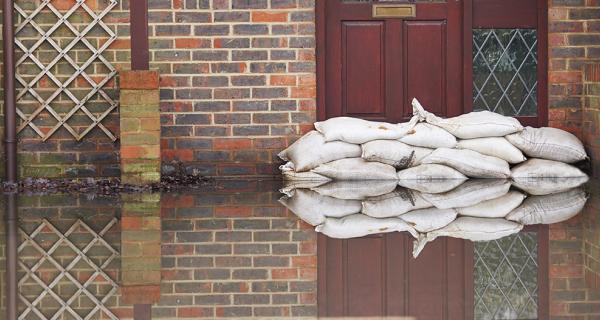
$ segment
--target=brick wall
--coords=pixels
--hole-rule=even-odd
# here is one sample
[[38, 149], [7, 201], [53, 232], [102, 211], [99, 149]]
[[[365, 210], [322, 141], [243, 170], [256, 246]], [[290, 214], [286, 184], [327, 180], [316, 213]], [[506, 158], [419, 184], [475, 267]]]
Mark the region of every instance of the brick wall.
[[268, 175], [274, 172], [275, 155], [301, 133], [307, 130], [315, 119], [315, 51], [314, 0], [221, 0], [179, 1], [150, 1], [150, 20], [152, 39], [152, 67], [161, 71], [161, 94], [163, 163], [184, 162], [188, 172], [209, 175]]
[[[275, 154], [309, 129], [315, 118], [315, 77], [314, 0], [150, 0], [150, 29], [151, 67], [160, 71], [163, 172], [172, 173], [179, 162], [184, 163], [187, 173], [224, 176], [255, 175], [271, 175], [278, 163]], [[598, 118], [585, 99], [582, 64], [600, 62], [600, 50], [597, 44], [600, 39], [600, 8], [594, 0], [549, 0], [549, 125], [566, 129], [583, 138], [593, 154]], [[44, 143], [27, 129], [21, 136], [20, 151], [23, 176], [119, 176], [118, 144], [108, 140], [96, 129], [89, 139], [76, 143], [63, 132]], [[106, 56], [121, 70], [129, 68], [128, 1], [124, 0], [106, 19], [112, 29], [117, 31], [119, 38], [107, 51]], [[106, 123], [118, 133], [116, 112]], [[22, 4], [32, 4], [34, 0], [18, 0]], [[65, 0], [56, 2], [63, 6], [70, 2]]]
[[[549, 0], [549, 122], [550, 126], [562, 128], [572, 132], [582, 138], [593, 160], [600, 158], [600, 154], [597, 143], [599, 119], [597, 100], [586, 99], [587, 94], [597, 95], [595, 91], [585, 90], [588, 85], [584, 85], [584, 65], [589, 64], [595, 64], [600, 63], [600, 7], [597, 1], [589, 0]], [[594, 160], [594, 167], [599, 166], [598, 162]], [[600, 171], [595, 169], [594, 173], [596, 174]]]

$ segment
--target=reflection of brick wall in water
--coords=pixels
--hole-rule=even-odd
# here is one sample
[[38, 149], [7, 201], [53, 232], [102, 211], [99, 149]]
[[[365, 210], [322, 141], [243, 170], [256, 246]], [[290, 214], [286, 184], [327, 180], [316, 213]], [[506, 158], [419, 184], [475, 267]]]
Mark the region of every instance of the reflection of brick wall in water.
[[6, 217], [4, 207], [4, 200], [0, 204], [0, 222], [0, 314], [2, 315], [6, 314], [6, 259], [5, 261], [6, 253], [6, 246], [5, 248], [6, 240]]
[[[153, 307], [153, 318], [196, 317], [295, 317], [316, 315], [316, 236], [309, 226], [301, 222], [278, 203], [279, 192], [250, 192], [262, 188], [257, 182], [252, 183], [232, 182], [240, 187], [239, 192], [225, 191], [183, 195], [162, 194], [162, 248], [160, 299]], [[44, 196], [40, 197], [21, 197], [21, 227], [29, 234], [46, 219], [64, 233], [80, 218], [97, 232], [113, 218], [120, 218], [121, 210], [117, 198], [101, 198], [87, 199], [83, 196]], [[133, 319], [133, 307], [124, 303], [120, 290], [103, 305], [121, 319]], [[103, 238], [118, 251], [125, 250], [121, 245], [120, 222]], [[45, 228], [36, 238], [47, 251], [58, 237], [50, 228]], [[106, 269], [109, 276], [122, 286], [122, 263], [116, 258]], [[19, 254], [22, 261], [30, 267], [41, 257], [30, 245]], [[29, 282], [20, 290], [30, 302], [39, 296], [41, 286]], [[72, 250], [62, 246], [53, 256], [61, 263], [68, 264], [75, 256]], [[61, 307], [50, 298], [45, 298], [39, 306], [42, 313], [51, 314]], [[76, 311], [87, 315], [92, 303], [85, 297], [71, 304]], [[56, 267], [45, 264], [37, 273], [44, 280], [50, 279], [57, 274]], [[78, 247], [88, 243], [89, 237], [83, 232], [75, 232], [69, 237]], [[74, 276], [81, 280], [87, 279], [91, 271], [83, 264], [75, 267]], [[74, 288], [65, 281], [56, 288], [58, 295], [70, 297]], [[106, 251], [96, 249], [89, 251], [93, 261], [100, 261], [107, 256]], [[89, 290], [106, 289], [106, 282], [97, 281]], [[69, 318], [66, 312], [61, 319]], [[32, 314], [25, 319], [35, 319]], [[20, 311], [26, 307], [21, 303]]]
[[[158, 307], [154, 307], [154, 315], [158, 317], [245, 317], [250, 316], [259, 317], [316, 316], [316, 234], [276, 202], [278, 192], [256, 193], [246, 192], [176, 196], [163, 194], [163, 243], [162, 247], [163, 263], [161, 299]], [[251, 185], [245, 190], [255, 190], [255, 186]], [[219, 204], [213, 207], [211, 203]]]
[[[119, 221], [120, 209], [115, 206], [115, 199], [92, 198], [88, 199], [84, 196], [63, 196], [56, 195], [37, 197], [20, 197], [21, 207], [19, 211], [20, 219], [19, 228], [28, 235], [34, 235], [29, 242], [25, 235], [21, 234], [20, 239], [21, 248], [19, 255], [20, 266], [18, 272], [19, 280], [26, 279], [20, 286], [19, 291], [26, 300], [35, 305], [35, 309], [46, 317], [59, 313], [58, 319], [72, 319], [70, 311], [62, 307], [58, 297], [68, 304], [74, 312], [84, 317], [91, 313], [97, 316], [101, 313], [119, 312], [117, 295], [103, 299], [112, 290], [118, 294], [119, 268], [119, 256], [114, 254], [110, 247], [118, 253], [120, 249], [120, 225]], [[38, 319], [34, 309], [19, 301], [19, 314], [25, 315], [24, 319]], [[94, 241], [94, 235], [102, 232], [103, 228], [107, 230], [100, 238], [107, 242], [98, 241], [89, 247], [90, 242]], [[40, 250], [51, 252], [52, 259], [44, 259]], [[55, 296], [49, 293], [43, 294], [45, 286], [51, 286]], [[79, 283], [85, 286], [90, 296], [82, 292]], [[96, 299], [102, 303], [99, 310], [93, 311], [97, 304]], [[68, 271], [70, 277], [60, 275], [63, 269]], [[96, 270], [91, 263], [101, 267]], [[26, 269], [33, 271], [29, 276]]]
[[570, 319], [591, 319], [595, 316], [600, 315], [600, 296], [598, 292], [600, 281], [596, 280], [600, 271], [597, 267], [598, 247], [600, 236], [598, 229], [600, 222], [598, 218], [598, 197], [592, 196], [589, 200], [583, 212], [575, 218], [550, 227], [550, 313], [551, 317]]

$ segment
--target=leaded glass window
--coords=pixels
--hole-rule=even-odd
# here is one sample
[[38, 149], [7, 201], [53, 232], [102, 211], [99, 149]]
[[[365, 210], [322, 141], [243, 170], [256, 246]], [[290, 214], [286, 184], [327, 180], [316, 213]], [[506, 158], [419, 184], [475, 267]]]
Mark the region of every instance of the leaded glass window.
[[475, 243], [475, 268], [474, 272], [475, 300], [475, 319], [537, 319], [538, 299], [538, 253], [537, 232], [522, 232], [517, 234], [494, 241]]
[[487, 110], [509, 116], [537, 116], [537, 31], [533, 29], [473, 29], [473, 110], [478, 111]]

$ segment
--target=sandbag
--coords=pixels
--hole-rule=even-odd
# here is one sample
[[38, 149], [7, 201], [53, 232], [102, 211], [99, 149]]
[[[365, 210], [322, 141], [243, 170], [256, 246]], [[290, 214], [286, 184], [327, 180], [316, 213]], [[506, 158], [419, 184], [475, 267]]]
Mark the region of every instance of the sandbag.
[[362, 202], [362, 208], [361, 212], [366, 215], [377, 218], [397, 217], [410, 211], [432, 207], [432, 205], [423, 199], [418, 192], [406, 189], [402, 189], [395, 192], [375, 198], [370, 198]]
[[400, 141], [409, 145], [434, 149], [443, 147], [448, 148], [454, 148], [457, 143], [456, 137], [445, 130], [439, 127], [426, 123], [419, 123], [410, 131], [404, 137], [400, 138]]
[[457, 211], [454, 209], [444, 209], [430, 208], [428, 209], [415, 210], [402, 215], [399, 217], [418, 231], [418, 232], [423, 233], [430, 232], [445, 227], [457, 218]]
[[323, 164], [311, 171], [335, 180], [393, 180], [397, 181], [397, 174], [394, 167], [386, 164], [375, 162], [368, 162], [361, 158], [352, 158], [348, 159], [343, 159], [334, 161], [329, 163]]
[[396, 181], [392, 180], [371, 180], [367, 181], [334, 181], [314, 188], [311, 190], [318, 192], [319, 194], [334, 197], [339, 199], [356, 200], [363, 200], [371, 197], [375, 197], [387, 194], [392, 192], [396, 189], [397, 185]]
[[561, 222], [570, 219], [582, 211], [587, 201], [588, 196], [584, 190], [580, 188], [576, 188], [568, 191], [556, 194], [541, 196], [533, 196], [529, 198], [519, 207], [509, 214], [506, 218], [526, 225], [537, 224], [551, 224]]
[[488, 241], [495, 240], [520, 232], [524, 225], [504, 219], [499, 219], [467, 217], [460, 217], [441, 229], [420, 235], [418, 239], [414, 242], [413, 251], [413, 256], [416, 258], [420, 253], [428, 242], [434, 241], [438, 237], [443, 236], [468, 240], [475, 241]]
[[291, 161], [296, 172], [303, 172], [314, 168], [321, 164], [341, 159], [347, 158], [360, 157], [362, 150], [358, 145], [338, 141], [326, 142], [325, 137], [320, 133], [316, 131], [311, 131], [299, 139], [286, 149], [277, 155], [285, 161]]
[[513, 134], [507, 136], [508, 141], [525, 153], [527, 156], [569, 163], [572, 163], [587, 159], [587, 156], [583, 144], [577, 137], [570, 133], [560, 129], [547, 127], [541, 128], [526, 127], [522, 132]]
[[456, 148], [459, 149], [466, 149], [475, 151], [481, 154], [502, 159], [512, 164], [520, 163], [526, 160], [526, 159], [522, 152], [508, 141], [505, 137], [489, 137], [487, 138], [483, 138], [462, 140], [458, 141]]
[[342, 141], [354, 144], [361, 144], [375, 140], [397, 140], [404, 136], [413, 129], [419, 119], [415, 116], [409, 123], [397, 124], [393, 124], [381, 122], [368, 121], [362, 119], [346, 117], [332, 118], [322, 122], [316, 122], [315, 125], [316, 130], [323, 134], [326, 141]]
[[293, 194], [296, 189], [310, 189], [315, 188], [328, 182], [327, 180], [323, 181], [303, 180], [284, 180], [282, 186], [279, 191], [283, 194], [290, 196]]
[[403, 170], [398, 172], [398, 180], [417, 180], [426, 182], [436, 180], [465, 180], [468, 178], [458, 171], [450, 167], [444, 165], [438, 164], [423, 164], [416, 167]]
[[340, 218], [327, 218], [323, 224], [319, 225], [315, 228], [315, 231], [322, 233], [329, 237], [337, 239], [344, 239], [361, 237], [373, 234], [396, 232], [401, 232], [406, 231], [410, 233], [415, 237], [418, 235], [412, 227], [402, 220], [398, 218], [377, 219], [361, 214], [356, 214]]
[[468, 180], [464, 179], [456, 179], [434, 180], [410, 180], [402, 179], [397, 183], [402, 187], [418, 191], [424, 193], [436, 194], [450, 191], [456, 188]]
[[587, 175], [577, 168], [568, 164], [556, 161], [540, 159], [531, 159], [515, 167], [511, 171], [511, 176], [513, 179], [534, 178], [574, 178], [587, 177]]
[[376, 140], [362, 144], [362, 158], [369, 161], [379, 162], [393, 166], [398, 169], [402, 169], [416, 166], [420, 164], [422, 159], [433, 151], [432, 149], [410, 146], [402, 142], [395, 140]]
[[503, 218], [516, 208], [520, 206], [526, 197], [523, 193], [516, 191], [510, 191], [505, 195], [494, 199], [488, 200], [472, 206], [456, 209], [461, 216], [466, 216], [486, 218]]
[[483, 155], [475, 151], [469, 150], [464, 150], [441, 148], [436, 150], [422, 160], [423, 164], [442, 164], [454, 168], [468, 177], [477, 178], [508, 178], [510, 175], [510, 170], [508, 162], [499, 158]]
[[585, 177], [571, 178], [512, 178], [512, 185], [532, 195], [546, 195], [558, 193], [566, 191], [570, 189], [578, 187], [588, 182], [589, 179], [586, 175]]
[[487, 137], [500, 137], [517, 132], [522, 131], [523, 127], [517, 119], [505, 116], [495, 113], [487, 111], [473, 112], [452, 118], [444, 119], [426, 111], [417, 99], [413, 99], [413, 111], [414, 115], [419, 117], [421, 121], [426, 121], [427, 123], [435, 125], [444, 129], [456, 137], [463, 139], [471, 139]]
[[279, 202], [303, 220], [314, 226], [324, 223], [326, 217], [342, 217], [353, 214], [359, 213], [361, 209], [361, 201], [343, 200], [321, 195], [314, 191], [302, 189], [295, 189], [290, 195], [282, 197]]
[[459, 208], [472, 206], [480, 203], [484, 201], [494, 199], [503, 196], [508, 193], [511, 185], [508, 180], [500, 179], [487, 179], [483, 180], [471, 180], [467, 181], [453, 190], [445, 193], [433, 194], [422, 193], [421, 196], [428, 202], [440, 209]]
[[279, 167], [282, 173], [284, 180], [289, 181], [325, 181], [323, 182], [331, 181], [331, 179], [313, 172], [308, 171], [304, 172], [296, 172], [293, 162], [287, 162], [287, 163]]

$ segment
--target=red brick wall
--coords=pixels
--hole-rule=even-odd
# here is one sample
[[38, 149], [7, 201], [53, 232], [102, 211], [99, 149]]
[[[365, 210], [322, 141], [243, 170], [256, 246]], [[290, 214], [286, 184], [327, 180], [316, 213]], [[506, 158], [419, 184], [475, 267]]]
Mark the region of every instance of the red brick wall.
[[[315, 48], [314, 0], [205, 0], [195, 1], [173, 0], [150, 0], [150, 31], [151, 67], [161, 71], [161, 94], [163, 169], [166, 173], [174, 172], [176, 163], [184, 163], [187, 173], [226, 176], [253, 175], [271, 175], [278, 163], [275, 154], [309, 129], [315, 118]], [[600, 40], [600, 8], [596, 0], [551, 0], [549, 4], [549, 125], [567, 129], [583, 138], [594, 155], [597, 120], [594, 107], [585, 97], [582, 64], [600, 62], [600, 50], [597, 44]], [[63, 133], [45, 143], [29, 133], [22, 133], [20, 146], [23, 176], [119, 176], [117, 143], [111, 142], [95, 130], [90, 139], [77, 143]], [[107, 17], [108, 24], [118, 32], [119, 38], [107, 53], [107, 58], [121, 70], [129, 67], [128, 2], [123, 0], [121, 6]], [[106, 124], [117, 131], [115, 113]]]
[[184, 162], [188, 173], [225, 176], [254, 175], [272, 175], [277, 165], [276, 154], [310, 126], [315, 121], [315, 75], [314, 0], [237, 0], [187, 1], [176, 0], [172, 1], [150, 1], [152, 67], [161, 70], [162, 146], [164, 168], [168, 172], [174, 168], [169, 163]]
[[[584, 65], [600, 63], [600, 19], [600, 2], [593, 0], [553, 0], [549, 2], [549, 125], [565, 129], [574, 133], [584, 140], [592, 161], [600, 158], [600, 149], [597, 141], [599, 121], [597, 100], [589, 99], [589, 95], [597, 95], [595, 91], [590, 91], [589, 82], [584, 75]], [[595, 175], [599, 170], [594, 169], [600, 164], [593, 161], [594, 171]]]

